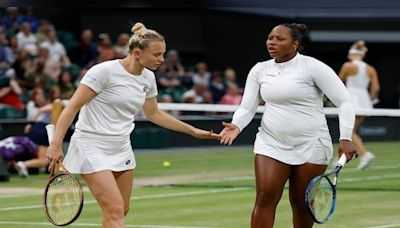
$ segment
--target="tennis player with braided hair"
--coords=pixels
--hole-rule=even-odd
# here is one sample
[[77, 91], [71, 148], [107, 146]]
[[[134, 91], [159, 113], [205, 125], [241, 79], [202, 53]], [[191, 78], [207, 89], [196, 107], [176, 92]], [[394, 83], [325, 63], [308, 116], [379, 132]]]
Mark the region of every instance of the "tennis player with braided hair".
[[274, 223], [276, 207], [281, 198], [285, 184], [289, 180], [289, 196], [292, 209], [294, 227], [308, 228], [313, 226], [313, 220], [307, 212], [305, 202], [305, 192], [308, 184], [314, 177], [324, 173], [333, 155], [332, 143], [323, 109], [323, 95], [326, 94], [339, 109], [339, 119], [340, 131], [339, 152], [346, 154], [347, 160], [351, 159], [356, 151], [351, 139], [355, 116], [352, 101], [343, 83], [331, 68], [319, 60], [299, 53], [302, 47], [301, 42], [308, 29], [304, 24], [280, 24], [272, 29], [267, 38], [266, 44], [269, 54], [273, 59], [257, 63], [249, 72], [246, 83], [243, 98], [239, 109], [235, 112], [231, 123], [223, 123], [224, 128], [221, 133], [221, 143], [231, 145], [233, 141], [239, 134], [251, 121], [255, 113], [260, 100], [265, 101], [265, 108], [254, 145], [255, 160], [256, 198], [251, 223], [251, 228], [266, 228], [273, 227]]
[[[339, 74], [340, 79], [344, 81], [356, 108], [373, 109], [373, 101], [378, 101], [378, 94], [380, 89], [380, 85], [376, 69], [372, 66], [364, 61], [365, 55], [368, 50], [363, 40], [357, 40], [350, 48], [348, 52], [348, 56], [349, 61], [344, 63], [341, 68]], [[365, 169], [375, 157], [371, 152], [367, 150], [360, 135], [357, 132], [361, 125], [365, 119], [365, 116], [358, 116], [357, 114], [353, 132], [352, 139], [357, 148], [357, 152], [360, 157], [360, 161], [357, 167], [360, 170]]]
[[50, 169], [54, 168], [55, 163], [62, 158], [62, 145], [64, 137], [76, 114], [80, 111], [75, 131], [73, 135], [66, 155], [63, 164], [69, 172], [81, 175], [102, 209], [103, 215], [102, 228], [118, 228], [125, 227], [124, 216], [128, 213], [133, 181], [133, 170], [136, 165], [134, 154], [131, 147], [130, 135], [135, 126], [134, 121], [135, 114], [142, 110], [148, 120], [162, 127], [187, 134], [200, 139], [217, 139], [221, 137], [217, 134], [196, 128], [181, 121], [158, 109], [156, 83], [154, 73], [150, 70], [155, 70], [163, 63], [166, 46], [164, 37], [156, 31], [147, 28], [141, 23], [136, 23], [132, 29], [133, 34], [128, 44], [129, 53], [127, 57], [97, 64], [90, 69], [82, 79], [80, 85], [61, 114], [57, 122], [54, 135], [47, 152], [47, 157], [50, 161]]

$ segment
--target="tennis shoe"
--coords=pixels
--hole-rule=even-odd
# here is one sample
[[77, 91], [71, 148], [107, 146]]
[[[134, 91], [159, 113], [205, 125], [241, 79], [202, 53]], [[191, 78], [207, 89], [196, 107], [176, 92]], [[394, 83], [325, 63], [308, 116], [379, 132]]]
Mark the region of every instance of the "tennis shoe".
[[365, 155], [361, 156], [360, 161], [357, 167], [358, 170], [362, 170], [366, 168], [369, 164], [375, 157], [372, 153], [368, 151], [368, 152], [365, 153]]
[[26, 178], [30, 175], [29, 174], [26, 166], [24, 162], [20, 161], [19, 160], [16, 164], [16, 168], [19, 175], [20, 176]]

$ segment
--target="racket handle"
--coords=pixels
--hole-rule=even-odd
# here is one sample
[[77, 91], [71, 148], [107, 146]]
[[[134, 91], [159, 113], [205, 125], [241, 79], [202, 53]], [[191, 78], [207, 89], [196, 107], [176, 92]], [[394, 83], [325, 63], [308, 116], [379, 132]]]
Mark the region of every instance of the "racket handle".
[[53, 137], [54, 133], [55, 125], [53, 124], [48, 124], [47, 126], [46, 124], [46, 129], [48, 137], [48, 139], [49, 143], [50, 143]]
[[344, 166], [345, 162], [346, 164], [347, 159], [345, 153], [343, 153], [337, 163], [337, 165]]

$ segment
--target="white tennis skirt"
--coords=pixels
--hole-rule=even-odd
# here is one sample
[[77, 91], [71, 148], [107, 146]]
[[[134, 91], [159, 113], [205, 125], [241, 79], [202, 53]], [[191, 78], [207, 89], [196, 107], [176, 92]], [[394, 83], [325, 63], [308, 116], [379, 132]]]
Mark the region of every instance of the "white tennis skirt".
[[133, 169], [136, 167], [136, 163], [129, 136], [128, 137], [99, 135], [91, 133], [76, 130], [72, 136], [67, 153], [62, 163], [69, 172], [77, 174], [88, 174], [105, 170], [117, 171], [123, 171]]
[[329, 164], [333, 156], [333, 150], [332, 143], [328, 129], [326, 133], [316, 137], [310, 139], [299, 145], [293, 146], [285, 145], [275, 140], [275, 139], [264, 132], [260, 131], [257, 133], [253, 151], [255, 154], [259, 154], [270, 157], [286, 164], [293, 165], [300, 165], [305, 163], [309, 163], [321, 165], [325, 165]]
[[363, 108], [372, 109], [373, 107], [371, 99], [367, 90], [366, 89], [356, 88], [348, 88], [348, 91], [350, 95], [355, 108]]

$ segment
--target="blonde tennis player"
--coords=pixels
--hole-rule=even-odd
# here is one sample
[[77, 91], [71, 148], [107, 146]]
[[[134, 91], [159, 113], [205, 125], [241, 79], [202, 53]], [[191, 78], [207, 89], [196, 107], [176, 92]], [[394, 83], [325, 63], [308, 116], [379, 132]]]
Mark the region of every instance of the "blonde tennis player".
[[340, 136], [339, 149], [350, 160], [355, 152], [355, 148], [351, 141], [351, 137], [355, 116], [350, 97], [344, 85], [332, 69], [317, 59], [300, 54], [301, 42], [307, 31], [307, 27], [302, 24], [282, 24], [273, 28], [269, 34], [266, 43], [269, 54], [273, 59], [257, 63], [248, 74], [242, 101], [239, 109], [235, 112], [231, 123], [225, 123], [220, 140], [222, 144], [231, 144], [238, 134], [251, 122], [261, 98], [265, 103], [265, 108], [261, 123], [254, 145], [256, 185], [256, 199], [251, 222], [251, 228], [271, 228], [274, 224], [276, 206], [281, 198], [285, 184], [289, 181], [289, 195], [293, 216], [293, 227], [309, 228], [313, 226], [313, 220], [306, 210], [305, 199], [306, 187], [314, 177], [323, 174], [332, 157], [332, 143], [323, 109], [323, 95], [325, 94], [339, 107]]
[[[356, 108], [373, 109], [373, 101], [378, 103], [378, 94], [380, 89], [380, 85], [377, 72], [375, 68], [369, 64], [367, 64], [364, 60], [367, 50], [367, 48], [364, 41], [360, 40], [354, 43], [349, 50], [347, 58], [348, 57], [349, 61], [343, 64], [339, 73], [339, 77], [344, 81]], [[355, 126], [353, 132], [352, 139], [357, 148], [357, 152], [360, 156], [360, 161], [357, 167], [360, 170], [365, 169], [375, 157], [372, 152], [368, 151], [365, 146], [361, 137], [357, 132], [365, 119], [365, 116], [356, 116]]]
[[60, 116], [56, 124], [55, 133], [47, 152], [47, 157], [50, 161], [50, 169], [54, 168], [56, 161], [62, 158], [62, 145], [64, 137], [76, 114], [80, 111], [75, 131], [72, 137], [68, 151], [62, 164], [72, 173], [81, 174], [84, 180], [101, 207], [103, 214], [102, 228], [118, 228], [125, 227], [124, 216], [128, 213], [133, 181], [133, 170], [136, 165], [134, 154], [131, 147], [130, 135], [135, 126], [134, 121], [135, 115], [142, 109], [148, 120], [162, 127], [187, 134], [200, 139], [218, 139], [220, 135], [196, 128], [177, 119], [158, 109], [156, 97], [157, 91], [155, 76], [151, 70], [157, 69], [164, 60], [164, 55], [166, 48], [164, 37], [154, 30], [148, 29], [141, 23], [136, 23], [132, 29], [133, 34], [128, 44], [129, 55], [125, 58], [103, 62], [92, 67], [82, 79], [79, 87]]

